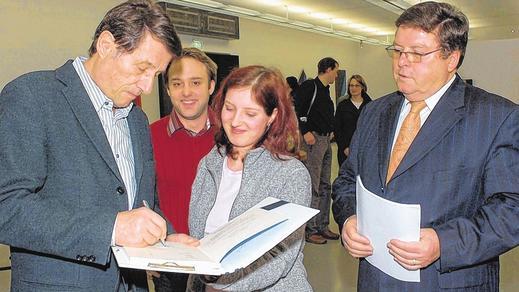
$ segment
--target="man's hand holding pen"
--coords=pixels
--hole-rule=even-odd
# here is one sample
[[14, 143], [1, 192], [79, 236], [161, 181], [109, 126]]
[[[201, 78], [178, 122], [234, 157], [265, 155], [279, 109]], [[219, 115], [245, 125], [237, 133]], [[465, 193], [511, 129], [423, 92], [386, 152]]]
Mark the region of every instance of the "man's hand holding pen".
[[171, 242], [177, 242], [192, 246], [197, 246], [200, 244], [198, 240], [185, 234], [175, 234], [167, 235], [167, 228], [165, 219], [148, 207], [147, 201], [143, 201], [143, 207], [138, 208], [127, 211], [119, 212], [117, 215], [115, 227], [115, 245], [134, 247], [145, 247], [151, 245], [153, 245], [159, 241], [164, 245], [164, 240]]
[[159, 215], [149, 208], [143, 207], [132, 209], [133, 210], [118, 212], [115, 227], [115, 244], [120, 246], [141, 247], [145, 247], [154, 244], [160, 240], [166, 238], [167, 230], [166, 221]]

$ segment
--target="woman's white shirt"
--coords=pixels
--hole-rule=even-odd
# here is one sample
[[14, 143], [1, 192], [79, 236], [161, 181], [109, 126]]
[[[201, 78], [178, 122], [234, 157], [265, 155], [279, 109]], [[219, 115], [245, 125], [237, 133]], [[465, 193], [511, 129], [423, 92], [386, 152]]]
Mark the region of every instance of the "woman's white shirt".
[[206, 221], [205, 234], [209, 234], [214, 232], [229, 221], [229, 217], [231, 209], [240, 189], [242, 176], [242, 171], [234, 171], [230, 169], [227, 164], [229, 158], [226, 156], [223, 162], [223, 168], [222, 175], [215, 203], [208, 216]]

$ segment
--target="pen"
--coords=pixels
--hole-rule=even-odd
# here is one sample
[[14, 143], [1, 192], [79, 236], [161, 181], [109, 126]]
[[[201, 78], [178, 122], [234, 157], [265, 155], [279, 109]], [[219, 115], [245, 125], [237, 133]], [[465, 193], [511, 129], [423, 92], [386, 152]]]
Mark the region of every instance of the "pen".
[[[151, 210], [151, 209], [147, 201], [145, 200], [142, 201], [144, 206], [145, 207]], [[164, 247], [166, 246], [164, 241], [163, 239], [159, 239], [159, 240]]]

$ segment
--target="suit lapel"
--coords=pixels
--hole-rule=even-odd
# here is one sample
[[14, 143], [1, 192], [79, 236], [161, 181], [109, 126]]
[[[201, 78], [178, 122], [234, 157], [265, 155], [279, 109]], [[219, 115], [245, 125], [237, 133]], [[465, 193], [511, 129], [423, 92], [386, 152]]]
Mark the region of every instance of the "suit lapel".
[[382, 112], [379, 120], [378, 135], [379, 139], [378, 148], [379, 173], [380, 181], [381, 185], [385, 185], [388, 166], [390, 155], [391, 148], [393, 140], [393, 133], [395, 130], [400, 110], [404, 97], [400, 93], [396, 93], [388, 98], [389, 102], [385, 111]]
[[461, 78], [457, 75], [456, 79], [440, 100], [431, 113], [424, 124], [421, 128], [394, 174], [393, 178], [397, 177], [415, 164], [434, 148], [453, 127], [456, 123], [462, 119], [462, 115], [456, 110], [464, 106], [464, 102], [465, 84]]
[[56, 70], [56, 76], [65, 86], [62, 91], [64, 96], [77, 119], [79, 123], [103, 159], [118, 179], [123, 182], [113, 155], [111, 148], [104, 132], [103, 127], [95, 111], [88, 95], [81, 81], [70, 60], [64, 65]]
[[136, 118], [134, 118], [134, 114], [135, 108], [132, 108], [128, 116], [127, 120], [131, 138], [132, 147], [134, 162], [135, 171], [136, 189], [136, 196], [134, 203], [134, 207], [139, 204], [140, 200], [137, 196], [140, 194], [139, 189], [140, 183], [143, 173], [143, 164], [142, 151], [143, 153], [140, 137], [143, 137], [143, 134], [138, 132], [139, 128], [138, 122]]

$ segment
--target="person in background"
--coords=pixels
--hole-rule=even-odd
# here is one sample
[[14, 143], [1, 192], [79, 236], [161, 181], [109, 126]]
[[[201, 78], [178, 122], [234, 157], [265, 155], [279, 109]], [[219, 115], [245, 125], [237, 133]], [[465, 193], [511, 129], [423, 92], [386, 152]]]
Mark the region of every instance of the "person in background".
[[[397, 20], [394, 44], [386, 49], [392, 58], [393, 74], [399, 91], [370, 102], [362, 112], [350, 148], [350, 153], [334, 185], [334, 216], [341, 228], [345, 248], [353, 257], [359, 258], [358, 291], [499, 291], [499, 256], [519, 245], [519, 106], [506, 99], [465, 83], [456, 72], [462, 63], [468, 39], [469, 24], [465, 15], [449, 3], [423, 2], [406, 9]], [[420, 272], [420, 282], [405, 282], [387, 275], [364, 259], [373, 253], [373, 248], [368, 238], [359, 233], [357, 227], [355, 192], [357, 175], [361, 178], [365, 187], [378, 196], [400, 203], [421, 205], [420, 231], [419, 240], [411, 242], [393, 239], [387, 243], [387, 249], [374, 252], [389, 252], [404, 269]]]
[[[297, 147], [288, 147], [287, 139], [297, 133], [297, 124], [292, 106], [288, 97], [288, 89], [285, 81], [279, 71], [259, 66], [250, 66], [233, 70], [223, 82], [214, 102], [217, 123], [215, 140], [217, 145], [200, 162], [192, 190], [189, 212], [189, 229], [192, 236], [198, 239], [214, 232], [221, 226], [252, 207], [267, 197], [271, 196], [286, 201], [306, 206], [310, 206], [311, 196], [310, 177], [307, 170], [301, 162], [295, 158]], [[245, 268], [217, 277], [191, 275], [188, 286], [188, 291], [211, 291], [218, 290], [241, 291], [311, 291], [303, 263], [304, 227], [301, 227], [260, 258]]]
[[[172, 60], [164, 74], [165, 86], [170, 97], [173, 107], [171, 114], [151, 124], [151, 132], [154, 156], [156, 161], [157, 185], [159, 200], [163, 213], [172, 224], [176, 231], [182, 233], [189, 233], [188, 224], [188, 216], [192, 185], [200, 159], [207, 154], [214, 145], [214, 115], [208, 106], [210, 96], [214, 91], [217, 73], [217, 66], [205, 53], [195, 48], [184, 48], [178, 57]], [[179, 273], [161, 273], [159, 277], [153, 277], [156, 292], [167, 291], [185, 291], [189, 274]]]
[[357, 121], [361, 111], [367, 103], [371, 101], [370, 97], [367, 93], [367, 84], [361, 75], [352, 75], [348, 81], [347, 98], [338, 103], [335, 114], [334, 125], [334, 136], [338, 147], [338, 153], [337, 153], [339, 168], [349, 154], [349, 146], [357, 125]]
[[[156, 74], [164, 71], [172, 58], [181, 52], [181, 43], [167, 14], [155, 2], [134, 0], [120, 4], [108, 11], [95, 32], [88, 58], [78, 57], [55, 70], [33, 72], [19, 77], [5, 86], [0, 95], [0, 197], [0, 243], [10, 245], [11, 259], [11, 290], [16, 291], [148, 291], [145, 272], [119, 268], [111, 251], [110, 245], [141, 247], [152, 245], [162, 239], [198, 243], [185, 235], [168, 235], [174, 229], [161, 217], [155, 191], [155, 171], [147, 117], [141, 109], [133, 106], [133, 101], [142, 94], [150, 94]], [[143, 206], [143, 201], [147, 201], [152, 209]]]
[[286, 78], [287, 83], [289, 86], [290, 96], [292, 100], [292, 103], [295, 104], [296, 92], [299, 87], [299, 84], [297, 78], [294, 76], [289, 76], [287, 77]]
[[327, 239], [336, 240], [340, 237], [329, 229], [329, 221], [331, 197], [331, 167], [332, 153], [330, 141], [333, 133], [334, 113], [334, 104], [330, 96], [329, 85], [334, 83], [340, 66], [337, 61], [329, 56], [318, 61], [318, 77], [304, 81], [296, 92], [296, 102], [295, 107], [299, 120], [300, 132], [303, 138], [302, 149], [306, 154], [305, 164], [312, 178], [312, 207], [321, 211], [309, 221], [306, 227], [306, 241], [315, 244], [325, 244]]

